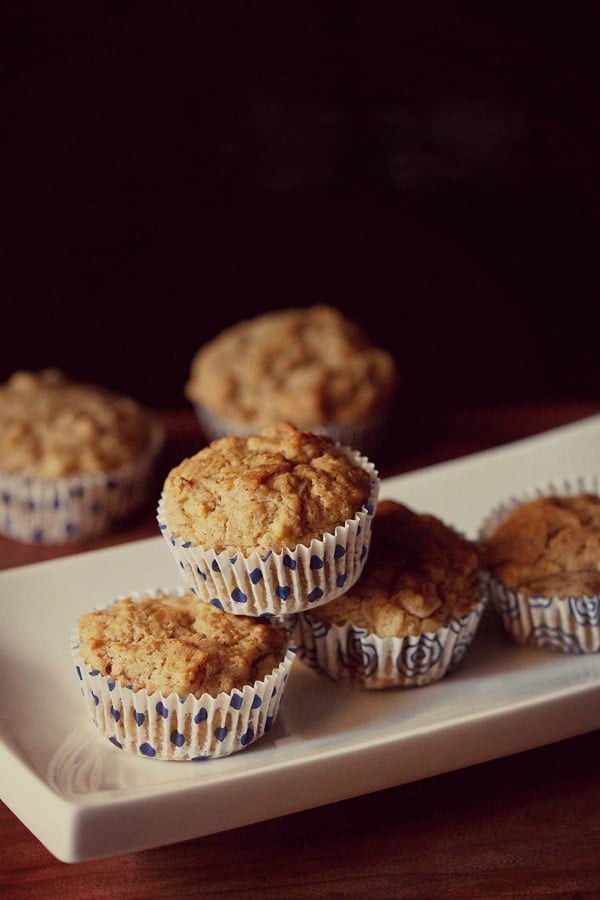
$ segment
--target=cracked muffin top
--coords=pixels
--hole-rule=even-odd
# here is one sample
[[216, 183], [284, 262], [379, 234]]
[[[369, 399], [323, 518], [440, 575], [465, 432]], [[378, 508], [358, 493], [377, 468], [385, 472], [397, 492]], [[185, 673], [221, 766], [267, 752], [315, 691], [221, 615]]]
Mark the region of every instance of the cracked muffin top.
[[98, 386], [73, 382], [58, 369], [46, 369], [39, 372], [18, 371], [0, 389], [0, 471], [43, 478], [52, 478], [111, 470], [136, 458], [149, 444], [152, 432], [152, 418], [137, 402], [128, 397], [116, 394]]
[[185, 387], [185, 395], [193, 403], [200, 404], [216, 415], [249, 425], [256, 430], [287, 419], [300, 428], [310, 430], [327, 423], [352, 424], [388, 408], [397, 385], [397, 373], [394, 359], [389, 352], [374, 345], [360, 328], [335, 308], [325, 305], [315, 305], [307, 308], [292, 308], [270, 312], [239, 322], [222, 332], [198, 350], [192, 361], [189, 378]]
[[548, 496], [519, 504], [484, 542], [486, 565], [493, 577], [509, 587], [530, 595], [566, 597], [588, 596], [600, 593], [600, 497], [587, 493], [573, 496]]
[[78, 623], [79, 655], [84, 662], [101, 673], [137, 690], [146, 688], [150, 694], [159, 689], [165, 696], [174, 692], [182, 696], [192, 693], [198, 698], [205, 692], [215, 696], [221, 691], [229, 692], [263, 679], [279, 665], [286, 653], [287, 635], [282, 627], [262, 619], [230, 614], [200, 601], [191, 593], [179, 595], [163, 593], [138, 601], [130, 597], [120, 599], [105, 609], [91, 611], [81, 616]]
[[226, 550], [245, 554], [293, 549], [300, 544], [309, 545], [313, 538], [321, 538], [354, 517], [369, 500], [371, 476], [367, 470], [329, 437], [301, 431], [289, 423], [280, 423], [248, 437], [228, 436], [214, 441], [170, 471], [164, 482], [162, 498], [164, 518], [169, 529], [181, 539], [218, 552]]
[[474, 609], [480, 598], [481, 559], [477, 546], [432, 515], [418, 513], [406, 506], [393, 500], [381, 500], [378, 504], [369, 554], [362, 575], [349, 592], [310, 612], [311, 619], [337, 625], [350, 623], [380, 637], [402, 637], [434, 631]]

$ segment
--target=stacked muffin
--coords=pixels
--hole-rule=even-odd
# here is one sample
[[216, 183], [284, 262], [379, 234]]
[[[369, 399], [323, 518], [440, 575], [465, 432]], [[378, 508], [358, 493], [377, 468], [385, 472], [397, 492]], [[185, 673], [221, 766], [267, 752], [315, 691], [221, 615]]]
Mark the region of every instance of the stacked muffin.
[[371, 525], [379, 490], [379, 477], [372, 463], [354, 451], [337, 444], [327, 436], [301, 431], [287, 422], [246, 437], [232, 436], [218, 439], [172, 470], [166, 478], [157, 519], [188, 588], [200, 598], [231, 612], [244, 612], [251, 615], [291, 615], [326, 602], [348, 589], [360, 575], [369, 549]]
[[331, 601], [359, 578], [368, 555], [380, 479], [373, 465], [364, 457], [324, 436], [303, 432], [286, 422], [245, 438], [232, 436], [217, 440], [174, 468], [166, 477], [158, 509], [159, 524], [184, 582], [181, 590], [164, 595], [123, 598], [103, 610], [95, 610], [80, 619], [73, 641], [73, 650], [86, 701], [99, 730], [116, 744], [140, 755], [169, 759], [202, 759], [234, 753], [264, 735], [276, 719], [295, 652], [289, 643], [296, 612]]

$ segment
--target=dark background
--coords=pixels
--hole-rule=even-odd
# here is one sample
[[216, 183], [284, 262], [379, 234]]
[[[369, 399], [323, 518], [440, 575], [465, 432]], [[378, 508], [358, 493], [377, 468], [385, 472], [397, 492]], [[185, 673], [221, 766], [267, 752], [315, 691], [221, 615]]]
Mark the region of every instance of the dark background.
[[3, 311], [0, 341], [0, 381], [16, 369], [59, 365], [74, 378], [97, 381], [156, 407], [187, 407], [183, 389], [194, 350], [228, 324], [268, 309], [325, 302], [340, 306], [397, 357], [405, 399], [428, 408], [600, 396], [596, 207], [598, 4], [520, 3], [139, 3], [15, 3], [2, 6], [2, 77]]

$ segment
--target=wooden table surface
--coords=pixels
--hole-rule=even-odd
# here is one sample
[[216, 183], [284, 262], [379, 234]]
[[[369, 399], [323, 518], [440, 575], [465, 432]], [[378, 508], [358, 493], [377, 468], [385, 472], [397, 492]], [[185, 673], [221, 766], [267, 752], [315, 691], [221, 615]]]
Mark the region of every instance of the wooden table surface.
[[[600, 897], [600, 735], [596, 730], [568, 740], [394, 788], [194, 840], [105, 860], [68, 864], [56, 860], [4, 804], [0, 804], [0, 896], [7, 898], [62, 898], [88, 900], [192, 897], [313, 898], [479, 898], [520, 897], [583, 898]], [[444, 416], [415, 418], [410, 429], [377, 462], [384, 477], [499, 445], [600, 412], [600, 402], [580, 401], [446, 412]], [[157, 534], [153, 508], [148, 508], [131, 522], [102, 539], [79, 548], [40, 548], [0, 539], [0, 569]], [[164, 412], [168, 438], [157, 479], [183, 457], [205, 443], [199, 427], [190, 411]]]

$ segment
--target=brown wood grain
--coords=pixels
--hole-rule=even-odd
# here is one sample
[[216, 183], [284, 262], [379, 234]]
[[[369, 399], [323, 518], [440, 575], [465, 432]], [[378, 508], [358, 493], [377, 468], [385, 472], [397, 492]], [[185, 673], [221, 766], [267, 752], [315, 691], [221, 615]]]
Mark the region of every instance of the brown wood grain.
[[[302, 898], [496, 898], [506, 897], [589, 898], [600, 896], [600, 732], [594, 731], [551, 745], [372, 794], [191, 841], [105, 860], [68, 864], [56, 860], [4, 804], [0, 804], [0, 897], [48, 900], [89, 900], [187, 897]], [[586, 402], [456, 411], [412, 433], [411, 440], [401, 440], [401, 427], [380, 469], [386, 476], [494, 446], [600, 412], [600, 403]], [[33, 548], [0, 539], [0, 568], [21, 565], [63, 554], [156, 534], [154, 511], [150, 508], [112, 535], [83, 548]], [[157, 481], [175, 461], [204, 443], [199, 427], [190, 413], [164, 413], [169, 439]]]

